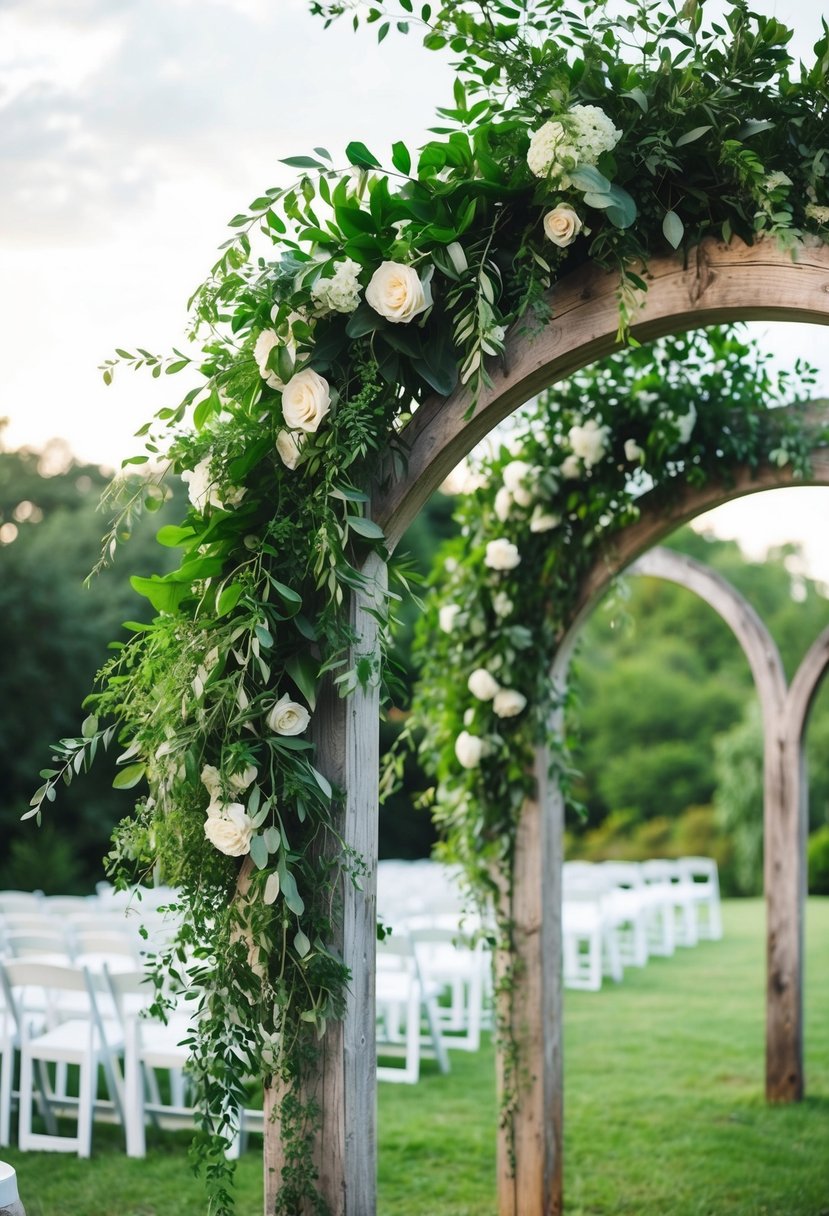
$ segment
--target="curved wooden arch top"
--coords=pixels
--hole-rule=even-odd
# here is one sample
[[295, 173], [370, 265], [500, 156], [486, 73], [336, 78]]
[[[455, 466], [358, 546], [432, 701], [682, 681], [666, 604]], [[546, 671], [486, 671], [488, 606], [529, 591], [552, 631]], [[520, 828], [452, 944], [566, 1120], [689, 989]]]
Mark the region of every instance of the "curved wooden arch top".
[[[384, 483], [373, 498], [373, 518], [384, 529], [390, 549], [394, 547], [419, 510], [459, 461], [504, 418], [535, 394], [590, 363], [620, 348], [618, 341], [617, 275], [590, 266], [581, 268], [557, 284], [550, 297], [555, 316], [541, 332], [524, 334], [517, 327], [506, 340], [505, 369], [494, 369], [492, 387], [484, 392], [472, 417], [466, 418], [470, 402], [468, 390], [462, 386], [447, 398], [431, 397], [418, 410], [399, 438], [407, 463], [403, 474]], [[793, 255], [767, 239], [749, 247], [736, 239], [728, 245], [708, 238], [691, 255], [686, 265], [678, 257], [654, 258], [647, 269], [648, 293], [633, 332], [639, 341], [649, 341], [667, 334], [731, 320], [784, 320], [829, 324], [829, 245], [805, 243]]]

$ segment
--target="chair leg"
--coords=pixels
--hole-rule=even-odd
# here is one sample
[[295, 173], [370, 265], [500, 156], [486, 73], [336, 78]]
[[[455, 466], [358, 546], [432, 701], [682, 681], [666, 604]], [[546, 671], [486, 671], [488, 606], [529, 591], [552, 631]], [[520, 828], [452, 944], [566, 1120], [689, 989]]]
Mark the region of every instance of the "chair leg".
[[142, 1066], [139, 1058], [140, 1030], [134, 1019], [127, 1024], [124, 1063], [124, 1120], [127, 1157], [142, 1158], [146, 1156], [144, 1094], [144, 1082], [142, 1074]]
[[18, 1148], [23, 1152], [31, 1150], [32, 1121], [33, 1062], [25, 1043], [21, 1046], [20, 1069], [18, 1140]]
[[7, 1147], [10, 1143], [10, 1133], [13, 1075], [15, 1059], [15, 1050], [12, 1041], [8, 1040], [4, 1043], [0, 1057], [0, 1147]]
[[78, 1112], [77, 1117], [77, 1153], [79, 1158], [89, 1158], [91, 1154], [92, 1120], [97, 1082], [98, 1061], [94, 1054], [80, 1064]]

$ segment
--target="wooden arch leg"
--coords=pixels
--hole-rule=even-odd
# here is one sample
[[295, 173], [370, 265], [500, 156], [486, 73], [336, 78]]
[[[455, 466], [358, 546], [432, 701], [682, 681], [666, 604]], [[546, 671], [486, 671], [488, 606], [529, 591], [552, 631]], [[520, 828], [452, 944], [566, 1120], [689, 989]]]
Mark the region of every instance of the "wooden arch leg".
[[[366, 658], [372, 663], [374, 678], [368, 687], [343, 698], [329, 685], [315, 708], [314, 727], [317, 745], [317, 767], [346, 794], [336, 814], [334, 826], [344, 845], [365, 861], [367, 871], [360, 890], [347, 879], [341, 884], [342, 939], [334, 943], [353, 973], [346, 994], [346, 1010], [342, 1023], [330, 1023], [322, 1040], [322, 1050], [309, 1089], [319, 1105], [321, 1118], [314, 1151], [320, 1190], [332, 1216], [376, 1216], [376, 1073], [375, 1016], [376, 888], [378, 815], [379, 723], [379, 656], [377, 620], [371, 613], [385, 585], [386, 567], [379, 558], [373, 556], [365, 567], [370, 589], [354, 595], [351, 620], [356, 635], [350, 663]], [[273, 1216], [282, 1168], [279, 1124], [274, 1119], [280, 1094], [266, 1090], [264, 1170], [265, 1182], [265, 1216]]]
[[[537, 798], [523, 807], [516, 848], [513, 891], [509, 909], [514, 927], [515, 954], [513, 991], [499, 995], [515, 1041], [520, 1045], [520, 1100], [508, 1126], [500, 1126], [498, 1152], [498, 1216], [559, 1216], [563, 1209], [562, 1139], [563, 1122], [561, 871], [563, 852], [563, 800], [557, 787], [548, 777], [549, 755], [542, 747], [536, 753]], [[499, 1088], [502, 1092], [506, 1061], [502, 1048], [499, 1057]]]

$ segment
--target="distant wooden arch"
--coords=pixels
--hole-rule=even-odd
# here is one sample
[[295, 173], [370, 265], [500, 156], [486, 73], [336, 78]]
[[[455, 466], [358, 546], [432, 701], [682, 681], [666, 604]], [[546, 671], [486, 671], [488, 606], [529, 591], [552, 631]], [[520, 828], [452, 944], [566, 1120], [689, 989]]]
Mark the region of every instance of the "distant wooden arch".
[[[319, 1105], [320, 1119], [315, 1139], [321, 1193], [334, 1216], [373, 1216], [376, 1212], [376, 1167], [374, 977], [375, 963], [379, 680], [341, 701], [332, 687], [316, 709], [318, 767], [345, 793], [333, 826], [342, 843], [367, 859], [369, 876], [360, 892], [345, 882], [342, 892], [342, 939], [335, 943], [354, 972], [342, 1022], [330, 1028], [323, 1039], [317, 1078], [309, 1086]], [[617, 348], [617, 276], [586, 265], [558, 284], [550, 297], [555, 317], [539, 334], [513, 332], [508, 336], [504, 370], [493, 371], [493, 383], [468, 419], [469, 398], [465, 390], [425, 402], [397, 438], [377, 479], [371, 511], [393, 549], [417, 512], [456, 464], [502, 420], [532, 395]], [[561, 1211], [560, 1154], [556, 1149], [561, 1101], [555, 1033], [542, 1033], [554, 1014], [560, 964], [560, 881], [554, 874], [558, 827], [552, 807], [554, 800], [543, 765], [539, 770], [539, 799], [525, 812], [518, 852], [524, 851], [524, 872], [517, 885], [531, 957], [520, 1001], [540, 1038], [533, 1062], [534, 1081], [520, 1115], [521, 1151], [513, 1181], [499, 1183], [499, 1216], [550, 1216]], [[763, 319], [829, 323], [829, 247], [816, 242], [802, 245], [795, 258], [768, 240], [750, 246], [706, 240], [684, 262], [677, 257], [653, 259], [648, 268], [649, 291], [634, 331], [640, 341], [728, 320]], [[351, 612], [355, 635], [352, 660], [369, 658], [377, 668], [377, 624], [373, 610], [386, 570], [374, 556], [365, 567], [369, 587], [355, 594]], [[278, 1127], [268, 1121], [265, 1150], [265, 1213], [272, 1212], [282, 1166]], [[758, 479], [746, 472], [740, 491], [722, 489], [719, 501], [788, 480], [777, 470], [765, 470]], [[277, 1096], [266, 1094], [266, 1113], [272, 1114]], [[656, 542], [659, 527], [654, 524], [652, 540], [642, 540], [643, 549]], [[608, 580], [597, 570], [595, 588]]]

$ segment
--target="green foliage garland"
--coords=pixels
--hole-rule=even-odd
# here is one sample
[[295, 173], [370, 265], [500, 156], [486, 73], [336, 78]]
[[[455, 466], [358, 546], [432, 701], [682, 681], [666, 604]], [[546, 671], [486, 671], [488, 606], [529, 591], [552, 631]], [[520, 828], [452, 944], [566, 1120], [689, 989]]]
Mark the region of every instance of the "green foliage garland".
[[[632, 349], [586, 369], [548, 391], [514, 417], [512, 429], [493, 438], [467, 472], [467, 486], [455, 511], [461, 534], [445, 543], [437, 556], [425, 613], [418, 622], [416, 653], [421, 669], [406, 737], [420, 734], [419, 755], [435, 784], [428, 796], [441, 831], [443, 856], [462, 868], [468, 891], [487, 920], [495, 916], [498, 946], [506, 959], [514, 954], [510, 910], [517, 831], [524, 802], [535, 797], [534, 751], [541, 742], [552, 743], [556, 778], [567, 791], [571, 772], [563, 741], [550, 738], [550, 721], [562, 694], [549, 677], [557, 648], [574, 615], [584, 579], [614, 535], [639, 518], [641, 497], [667, 504], [678, 487], [726, 478], [732, 470], [771, 463], [790, 466], [795, 476], [807, 475], [811, 450], [826, 437], [797, 409], [778, 409], [788, 399], [805, 402], [814, 374], [800, 365], [795, 376], [771, 373], [767, 359], [732, 330], [715, 327]], [[521, 1094], [521, 1049], [510, 1034], [509, 1000], [516, 978], [509, 966], [502, 972], [499, 1028], [504, 1052], [503, 1117], [507, 1121]]]
[[[212, 1212], [230, 1211], [229, 1169], [221, 1152], [238, 1104], [240, 1069], [280, 1087], [284, 1170], [277, 1211], [322, 1210], [310, 1149], [317, 1111], [301, 1094], [327, 1021], [340, 1015], [349, 968], [335, 950], [339, 883], [359, 880], [360, 859], [348, 856], [336, 838], [332, 808], [338, 794], [314, 765], [313, 714], [321, 682], [335, 680], [343, 693], [381, 677], [368, 659], [347, 671], [350, 635], [343, 611], [369, 549], [383, 549], [383, 536], [368, 516], [368, 494], [382, 452], [401, 448], [398, 433], [418, 402], [466, 384], [472, 409], [511, 325], [541, 326], [555, 305], [546, 292], [562, 274], [591, 259], [619, 273], [620, 334], [628, 333], [649, 254], [690, 245], [706, 234], [826, 239], [829, 219], [825, 148], [827, 36], [816, 47], [816, 64], [793, 79], [787, 29], [732, 0], [724, 27], [703, 28], [700, 6], [630, 4], [616, 21], [592, 2], [569, 14], [561, 0], [503, 0], [367, 6], [311, 1], [311, 11], [329, 20], [346, 12], [406, 33], [409, 17], [425, 26], [425, 46], [459, 55], [454, 105], [440, 111], [442, 126], [417, 157], [397, 142], [388, 172], [363, 143], [351, 142], [342, 168], [323, 147], [285, 162], [301, 171], [293, 187], [268, 189], [230, 222], [234, 233], [191, 305], [197, 354], [119, 350], [102, 368], [109, 383], [119, 363], [159, 375], [198, 373], [200, 383], [143, 428], [147, 451], [128, 464], [160, 459], [188, 481], [191, 507], [181, 524], [162, 527], [159, 542], [182, 554], [177, 570], [132, 580], [158, 614], [105, 664], [80, 736], [62, 740], [31, 804], [34, 816], [108, 744], [120, 746], [119, 786], [148, 788], [116, 835], [110, 865], [121, 882], [158, 871], [180, 888], [181, 936], [158, 970], [197, 987], [202, 1014], [193, 1043], [204, 1129], [196, 1150], [207, 1166]], [[126, 500], [104, 547], [110, 557], [122, 522], [163, 499], [163, 472]], [[655, 472], [673, 445], [671, 425], [640, 435]], [[566, 511], [591, 517], [597, 479], [581, 478]], [[508, 653], [526, 654], [528, 631], [515, 621]], [[524, 778], [510, 765], [506, 807], [520, 799]], [[560, 594], [566, 580], [552, 568], [543, 575]], [[709, 446], [699, 464], [722, 456], [708, 431]], [[624, 477], [613, 490], [624, 519]], [[498, 823], [483, 823], [484, 833], [500, 838]]]

